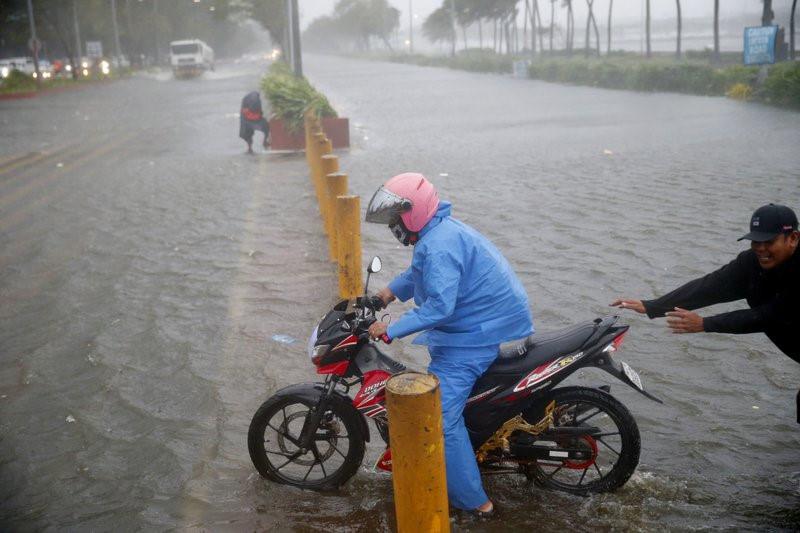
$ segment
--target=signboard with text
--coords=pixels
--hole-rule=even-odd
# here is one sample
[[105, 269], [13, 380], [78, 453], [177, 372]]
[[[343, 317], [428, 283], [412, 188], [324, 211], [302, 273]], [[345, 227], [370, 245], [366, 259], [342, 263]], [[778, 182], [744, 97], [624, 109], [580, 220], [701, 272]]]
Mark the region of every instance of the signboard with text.
[[778, 26], [763, 26], [759, 27], [746, 27], [744, 30], [744, 65], [750, 65], [771, 64], [775, 63], [776, 39], [778, 30]]
[[100, 58], [103, 56], [102, 41], [86, 41], [86, 53], [89, 58]]

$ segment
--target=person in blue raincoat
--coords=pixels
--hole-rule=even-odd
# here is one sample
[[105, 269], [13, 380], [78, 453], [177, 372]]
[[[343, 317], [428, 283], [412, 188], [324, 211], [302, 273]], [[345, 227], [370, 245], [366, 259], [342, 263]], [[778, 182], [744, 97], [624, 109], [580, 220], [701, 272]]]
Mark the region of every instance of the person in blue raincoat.
[[405, 245], [415, 245], [411, 265], [377, 294], [387, 306], [394, 299], [405, 301], [413, 297], [417, 307], [405, 313], [394, 323], [375, 322], [368, 332], [376, 339], [385, 334], [391, 339], [419, 333], [413, 343], [427, 345], [432, 360], [427, 370], [439, 378], [443, 415], [447, 485], [451, 505], [481, 517], [492, 515], [495, 508], [483, 489], [475, 456], [464, 422], [463, 411], [473, 385], [497, 357], [500, 343], [525, 337], [533, 333], [533, 324], [526, 292], [508, 263], [494, 245], [476, 230], [452, 217], [450, 202], [439, 200], [437, 190], [421, 173], [404, 173], [392, 178], [376, 191], [367, 208], [366, 221], [388, 225], [395, 237]]

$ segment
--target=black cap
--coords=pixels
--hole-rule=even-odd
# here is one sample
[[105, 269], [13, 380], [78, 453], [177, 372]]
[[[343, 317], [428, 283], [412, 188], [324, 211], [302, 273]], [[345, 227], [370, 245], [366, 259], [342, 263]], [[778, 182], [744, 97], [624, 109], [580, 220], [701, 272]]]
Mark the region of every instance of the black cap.
[[768, 241], [774, 238], [779, 234], [798, 230], [798, 220], [793, 210], [786, 206], [773, 204], [769, 204], [759, 208], [753, 213], [750, 223], [750, 232], [738, 239], [739, 240], [747, 239], [753, 241], [759, 242]]

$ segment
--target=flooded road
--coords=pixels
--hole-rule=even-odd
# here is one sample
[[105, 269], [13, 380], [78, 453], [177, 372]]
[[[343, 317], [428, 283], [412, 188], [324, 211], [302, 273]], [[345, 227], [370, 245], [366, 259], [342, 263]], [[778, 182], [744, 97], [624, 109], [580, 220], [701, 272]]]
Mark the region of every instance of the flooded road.
[[[0, 102], [0, 523], [4, 529], [165, 529], [337, 531], [390, 530], [394, 524], [390, 478], [369, 471], [381, 451], [373, 440], [357, 476], [338, 492], [319, 495], [265, 482], [255, 474], [247, 453], [246, 432], [252, 412], [279, 387], [316, 378], [304, 352], [308, 332], [335, 300], [336, 273], [329, 261], [303, 156], [269, 154], [245, 157], [236, 115], [241, 97], [256, 86], [265, 64], [226, 65], [204, 79], [175, 81], [166, 76], [141, 77], [30, 100]], [[454, 214], [489, 236], [507, 256], [528, 292], [538, 332], [613, 313], [606, 305], [617, 296], [650, 298], [729, 261], [740, 249], [751, 210], [771, 200], [800, 208], [800, 114], [717, 98], [597, 90], [438, 69], [308, 56], [305, 74], [351, 122], [352, 149], [339, 154], [353, 193], [362, 195], [362, 208], [375, 188], [390, 175], [409, 170], [425, 172], [454, 206]], [[638, 370], [647, 388], [666, 402], [660, 406], [596, 371], [570, 381], [593, 385], [608, 383], [637, 419], [642, 436], [642, 461], [632, 480], [616, 494], [579, 498], [536, 489], [520, 479], [488, 477], [485, 486], [504, 514], [498, 523], [454, 526], [468, 531], [656, 529], [794, 530], [800, 527], [800, 435], [794, 411], [800, 368], [760, 335], [670, 335], [663, 323], [625, 315], [632, 327], [619, 356]], [[411, 250], [400, 248], [384, 227], [363, 226], [364, 260], [378, 253], [385, 262], [374, 289], [408, 264]], [[398, 341], [387, 350], [414, 369], [427, 366], [427, 352]], [[289, 344], [272, 340], [275, 334], [297, 339]]]

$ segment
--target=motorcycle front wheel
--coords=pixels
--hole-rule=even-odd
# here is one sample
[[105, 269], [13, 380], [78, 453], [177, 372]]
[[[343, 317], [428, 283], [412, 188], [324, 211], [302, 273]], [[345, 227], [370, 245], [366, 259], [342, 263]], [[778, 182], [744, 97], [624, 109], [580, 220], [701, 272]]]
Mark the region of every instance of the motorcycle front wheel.
[[258, 472], [265, 478], [281, 483], [312, 490], [330, 490], [341, 486], [355, 474], [363, 458], [365, 447], [365, 438], [362, 434], [360, 416], [356, 410], [333, 398], [322, 417], [309, 448], [304, 452], [300, 447], [300, 434], [306, 419], [316, 406], [316, 401], [306, 397], [291, 395], [279, 395], [269, 399], [262, 404], [253, 417], [248, 431], [248, 446], [251, 459]]
[[[626, 483], [638, 464], [640, 453], [640, 435], [636, 421], [624, 405], [609, 394], [599, 390], [579, 387], [553, 389], [550, 399], [555, 400], [554, 428], [571, 428], [578, 429], [577, 435], [569, 436], [562, 434], [551, 443], [561, 450], [577, 449], [587, 452], [588, 459], [580, 461], [570, 460], [538, 460], [525, 466], [525, 475], [538, 485], [575, 494], [595, 493], [613, 491]], [[546, 433], [537, 438], [549, 442]], [[582, 435], [580, 429], [587, 430]]]

